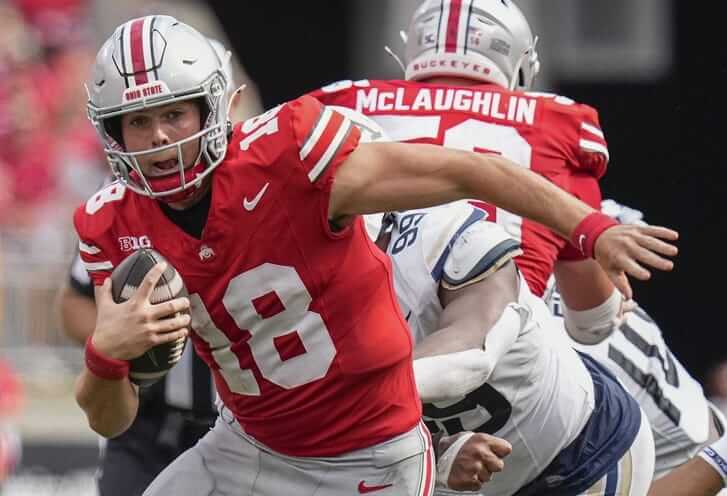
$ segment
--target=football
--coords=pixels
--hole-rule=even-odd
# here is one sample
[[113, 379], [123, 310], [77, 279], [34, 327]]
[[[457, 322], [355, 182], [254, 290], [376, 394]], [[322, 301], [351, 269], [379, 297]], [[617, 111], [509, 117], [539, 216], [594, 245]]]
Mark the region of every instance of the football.
[[[155, 346], [142, 355], [129, 361], [130, 367], [129, 379], [139, 386], [149, 386], [164, 376], [180, 359], [186, 345], [187, 337], [171, 342]], [[133, 253], [114, 269], [111, 275], [112, 283], [112, 295], [115, 303], [121, 303], [129, 299], [139, 286], [149, 271], [159, 262], [166, 261], [159, 253], [152, 249], [142, 248]], [[162, 302], [189, 295], [180, 275], [172, 265], [167, 262], [168, 266], [157, 283], [152, 293], [150, 300], [152, 304]]]

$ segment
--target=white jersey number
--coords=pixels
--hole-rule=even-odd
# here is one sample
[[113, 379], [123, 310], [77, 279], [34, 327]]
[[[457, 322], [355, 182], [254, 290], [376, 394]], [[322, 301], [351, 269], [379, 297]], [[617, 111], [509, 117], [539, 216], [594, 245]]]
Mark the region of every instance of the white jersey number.
[[507, 126], [485, 122], [473, 119], [468, 119], [448, 129], [444, 133], [443, 147], [469, 151], [497, 153], [518, 164], [527, 168], [531, 167], [532, 150], [530, 144], [518, 133], [517, 129]]
[[107, 203], [121, 200], [124, 196], [126, 189], [124, 185], [117, 181], [109, 184], [92, 196], [85, 204], [85, 210], [88, 215], [93, 215], [103, 207]]
[[443, 129], [440, 117], [424, 116], [383, 115], [370, 117], [380, 124], [391, 138], [397, 141], [407, 141], [427, 139], [435, 139], [443, 132], [442, 146], [449, 148], [471, 151], [497, 153], [526, 168], [531, 168], [532, 150], [530, 145], [519, 133], [516, 128], [500, 124], [490, 123], [475, 119], [468, 119]]
[[[321, 315], [308, 309], [312, 298], [296, 270], [291, 267], [266, 263], [232, 278], [223, 297], [223, 305], [240, 330], [249, 330], [251, 337], [247, 343], [234, 345], [243, 348], [249, 346], [254, 362], [265, 379], [285, 389], [290, 389], [312, 382], [325, 376], [336, 354], [332, 339]], [[210, 347], [212, 356], [229, 389], [234, 393], [248, 395], [260, 395], [260, 387], [251, 369], [241, 369], [238, 358], [229, 339], [213, 322], [199, 295], [191, 294], [192, 326], [196, 332]], [[298, 340], [305, 352], [283, 359], [278, 347], [282, 341]]]
[[[449, 148], [477, 152], [498, 154], [526, 168], [531, 168], [532, 158], [532, 147], [520, 134], [516, 128], [505, 125], [485, 122], [475, 119], [468, 119], [442, 130], [441, 119], [428, 116], [415, 116], [385, 115], [383, 116], [372, 116], [392, 138], [401, 141], [406, 141], [437, 138], [443, 130], [442, 146]], [[488, 220], [496, 222], [505, 228], [513, 238], [521, 239], [522, 218], [502, 209], [486, 207], [477, 200], [474, 205], [487, 211], [490, 216]]]

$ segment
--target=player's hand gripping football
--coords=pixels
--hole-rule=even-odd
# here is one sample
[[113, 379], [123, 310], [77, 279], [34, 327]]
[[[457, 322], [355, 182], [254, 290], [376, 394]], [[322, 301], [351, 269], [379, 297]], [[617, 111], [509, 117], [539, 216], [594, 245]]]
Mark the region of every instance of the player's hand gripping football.
[[154, 346], [174, 341], [189, 334], [188, 327], [192, 319], [187, 311], [190, 306], [189, 298], [183, 297], [156, 304], [150, 304], [150, 297], [155, 286], [168, 264], [162, 262], [157, 264], [147, 273], [140, 286], [127, 301], [118, 304], [113, 301], [111, 286], [111, 278], [107, 278], [96, 293], [97, 320], [92, 339], [94, 347], [101, 353], [111, 358], [129, 360], [138, 357]]
[[441, 454], [437, 463], [438, 467], [437, 483], [457, 491], [478, 491], [484, 483], [490, 481], [495, 473], [502, 471], [505, 465], [503, 460], [512, 450], [511, 444], [502, 439], [483, 433], [462, 432], [458, 434], [442, 438], [439, 443], [439, 450]]
[[670, 229], [656, 226], [625, 224], [620, 224], [604, 231], [596, 241], [594, 249], [595, 258], [604, 269], [614, 284], [624, 296], [625, 300], [630, 300], [633, 296], [631, 288], [627, 278], [627, 274], [641, 280], [648, 280], [652, 274], [643, 266], [648, 266], [659, 270], [670, 271], [673, 267], [673, 262], [664, 257], [674, 257], [678, 252], [677, 247], [670, 243], [678, 239], [678, 233]]

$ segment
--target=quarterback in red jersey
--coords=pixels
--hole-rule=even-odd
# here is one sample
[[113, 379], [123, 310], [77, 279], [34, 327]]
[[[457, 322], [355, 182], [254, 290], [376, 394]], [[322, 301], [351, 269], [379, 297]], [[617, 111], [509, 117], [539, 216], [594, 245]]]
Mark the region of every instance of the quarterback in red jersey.
[[[195, 349], [211, 368], [224, 405], [216, 428], [158, 477], [145, 494], [281, 494], [332, 496], [376, 491], [383, 495], [429, 495], [432, 490], [432, 443], [420, 420], [421, 413], [412, 370], [412, 344], [393, 291], [389, 261], [368, 239], [358, 214], [431, 205], [464, 198], [485, 199], [550, 226], [565, 237], [584, 236], [590, 249], [616, 280], [649, 275], [641, 263], [668, 270], [673, 264], [657, 254], [674, 255], [677, 249], [660, 239], [676, 240], [676, 233], [664, 228], [614, 225], [590, 207], [506, 159], [419, 145], [359, 142], [360, 131], [349, 120], [306, 95], [233, 127], [228, 127], [224, 72], [215, 51], [198, 31], [167, 16], [148, 16], [122, 24], [100, 49], [89, 86], [89, 112], [118, 181], [101, 190], [76, 210], [74, 221], [80, 240], [81, 256], [96, 285], [97, 325], [86, 347], [86, 367], [77, 380], [76, 397], [95, 431], [110, 438], [128, 427], [135, 415], [139, 397], [128, 377], [128, 361], [157, 344], [172, 341], [192, 330]], [[179, 271], [191, 296], [154, 304], [153, 288], [164, 267], [157, 265], [127, 302], [114, 304], [110, 292], [109, 272], [138, 247], [154, 247]], [[506, 450], [494, 440], [487, 454], [504, 455]], [[489, 470], [501, 470], [500, 459]]]
[[[426, 0], [414, 13], [407, 36], [406, 81], [361, 80], [335, 83], [311, 93], [324, 104], [349, 107], [372, 117], [393, 140], [442, 145], [450, 148], [501, 155], [537, 173], [595, 208], [599, 208], [601, 197], [598, 181], [606, 171], [609, 153], [596, 110], [562, 96], [528, 91], [540, 67], [532, 33], [526, 18], [512, 1], [458, 0]], [[622, 297], [598, 265], [556, 233], [538, 223], [493, 205], [478, 203], [488, 214], [488, 219], [502, 225], [522, 245], [523, 253], [516, 262], [534, 294], [542, 296], [550, 276], [554, 272], [568, 310], [568, 327], [582, 340], [590, 342], [611, 331], [622, 309]]]

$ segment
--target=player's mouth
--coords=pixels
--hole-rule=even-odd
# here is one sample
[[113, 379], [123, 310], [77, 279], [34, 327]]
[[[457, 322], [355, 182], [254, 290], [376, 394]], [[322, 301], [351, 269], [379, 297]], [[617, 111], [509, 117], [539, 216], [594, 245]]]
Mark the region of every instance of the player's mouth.
[[166, 160], [153, 162], [151, 169], [148, 173], [152, 176], [162, 176], [167, 175], [171, 173], [178, 172], [178, 159], [175, 158]]

